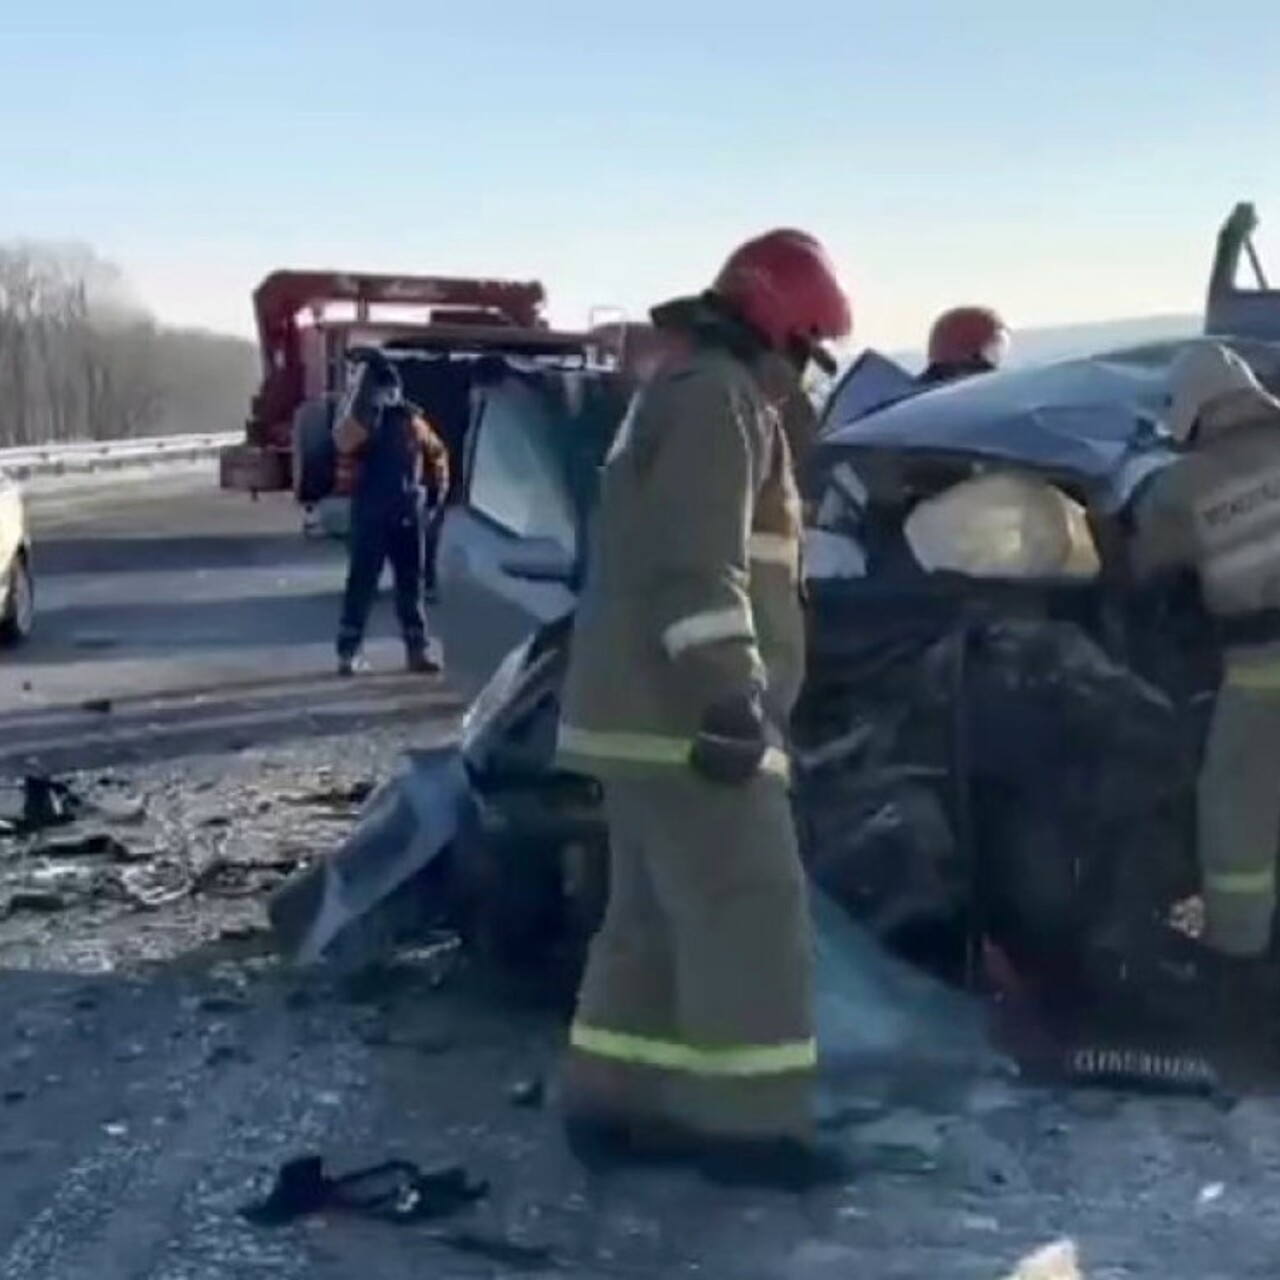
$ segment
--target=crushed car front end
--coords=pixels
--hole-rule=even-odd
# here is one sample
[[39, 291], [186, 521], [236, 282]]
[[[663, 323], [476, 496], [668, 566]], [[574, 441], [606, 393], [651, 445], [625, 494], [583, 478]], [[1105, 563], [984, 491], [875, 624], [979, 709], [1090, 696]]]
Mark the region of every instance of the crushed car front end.
[[[828, 403], [810, 472], [810, 679], [795, 721], [798, 814], [812, 872], [890, 945], [959, 977], [993, 941], [1023, 975], [1057, 993], [1091, 994], [1140, 977], [1166, 947], [1171, 908], [1197, 890], [1193, 840], [1193, 787], [1219, 662], [1214, 637], [1194, 592], [1139, 592], [1126, 572], [1131, 503], [1146, 481], [1177, 458], [1161, 429], [1167, 367], [1180, 344], [1166, 343], [1047, 366], [1002, 372], [922, 393], [905, 378], [888, 404], [847, 378]], [[1243, 339], [1234, 345], [1258, 368], [1273, 368], [1280, 349]], [[884, 361], [869, 364], [879, 389], [887, 384]]]

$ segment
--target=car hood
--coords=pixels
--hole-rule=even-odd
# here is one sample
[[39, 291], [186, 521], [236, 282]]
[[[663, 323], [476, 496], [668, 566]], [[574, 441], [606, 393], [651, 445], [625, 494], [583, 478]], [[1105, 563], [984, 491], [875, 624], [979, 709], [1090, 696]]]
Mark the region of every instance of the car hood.
[[1175, 455], [1158, 427], [1166, 399], [1166, 369], [1181, 343], [1166, 343], [1041, 366], [1009, 369], [933, 388], [912, 390], [886, 406], [859, 414], [856, 405], [861, 398], [857, 376], [842, 382], [824, 411], [818, 444], [819, 456], [827, 460], [852, 451], [927, 453], [1009, 463], [1078, 480], [1106, 507], [1120, 507], [1145, 477], [1169, 464]]

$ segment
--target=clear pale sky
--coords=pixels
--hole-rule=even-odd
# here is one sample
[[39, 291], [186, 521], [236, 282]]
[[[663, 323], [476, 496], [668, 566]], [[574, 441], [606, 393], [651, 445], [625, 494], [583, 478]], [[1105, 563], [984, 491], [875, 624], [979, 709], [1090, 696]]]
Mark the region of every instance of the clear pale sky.
[[932, 311], [958, 300], [991, 300], [1018, 325], [1199, 309], [1215, 229], [1236, 198], [1254, 198], [1280, 252], [1280, 4], [1243, 0], [1229, 8], [1197, 0], [1045, 0], [891, 3], [825, 0], [766, 8], [756, 0], [620, 3], [400, 0], [73, 0], [0, 3], [0, 238], [82, 239], [126, 267], [143, 299], [166, 319], [249, 333], [248, 290], [273, 266], [335, 266], [539, 276], [548, 286], [556, 319], [575, 324], [594, 303], [639, 312], [657, 297], [701, 285], [736, 238], [780, 222], [810, 228], [829, 241], [856, 295], [860, 339], [883, 345], [917, 344]]

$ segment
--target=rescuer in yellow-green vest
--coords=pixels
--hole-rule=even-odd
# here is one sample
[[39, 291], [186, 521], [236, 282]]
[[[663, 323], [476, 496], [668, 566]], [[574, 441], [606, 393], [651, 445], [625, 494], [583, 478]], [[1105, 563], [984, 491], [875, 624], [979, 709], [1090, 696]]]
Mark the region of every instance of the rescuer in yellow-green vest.
[[799, 589], [799, 505], [779, 391], [793, 392], [810, 360], [831, 361], [821, 344], [850, 334], [851, 308], [825, 250], [808, 234], [782, 229], [749, 241], [731, 255], [709, 292], [656, 308], [653, 322], [672, 342], [673, 354], [635, 398], [606, 462], [564, 694], [560, 749], [565, 761], [602, 779], [610, 838], [611, 901], [593, 943], [572, 1028], [565, 1080], [568, 1136], [577, 1156], [596, 1166], [667, 1158], [692, 1162], [715, 1180], [799, 1188], [843, 1174], [842, 1165], [814, 1142], [812, 1097], [817, 1058], [811, 1007], [811, 944], [805, 882], [792, 823], [783, 735], [803, 675], [804, 635]]
[[1197, 786], [1198, 850], [1205, 910], [1202, 961], [1228, 980], [1224, 996], [1247, 974], [1242, 966], [1269, 953], [1276, 905], [1276, 862], [1280, 841], [1280, 401], [1265, 390], [1242, 357], [1218, 343], [1204, 339], [1184, 347], [1170, 369], [1169, 431], [1186, 450], [1181, 460], [1157, 474], [1135, 500], [1132, 564], [1139, 581], [1186, 569], [1195, 572], [1206, 611], [1216, 620], [1224, 667]]

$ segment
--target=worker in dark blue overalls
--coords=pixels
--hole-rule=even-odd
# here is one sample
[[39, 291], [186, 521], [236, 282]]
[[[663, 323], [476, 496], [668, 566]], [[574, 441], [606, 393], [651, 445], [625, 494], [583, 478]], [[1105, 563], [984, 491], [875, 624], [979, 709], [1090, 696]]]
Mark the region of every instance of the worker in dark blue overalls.
[[443, 495], [448, 489], [448, 457], [442, 442], [423, 415], [405, 401], [398, 372], [382, 352], [362, 348], [348, 356], [356, 366], [350, 390], [338, 414], [334, 440], [340, 453], [357, 458], [358, 472], [352, 492], [348, 571], [337, 643], [339, 675], [348, 676], [367, 669], [361, 653], [365, 629], [385, 563], [389, 560], [393, 571], [396, 610], [405, 645], [409, 671], [437, 674], [441, 665], [429, 649], [423, 600], [426, 486]]

